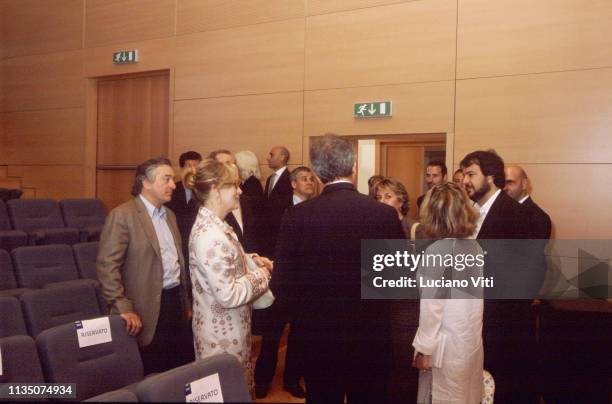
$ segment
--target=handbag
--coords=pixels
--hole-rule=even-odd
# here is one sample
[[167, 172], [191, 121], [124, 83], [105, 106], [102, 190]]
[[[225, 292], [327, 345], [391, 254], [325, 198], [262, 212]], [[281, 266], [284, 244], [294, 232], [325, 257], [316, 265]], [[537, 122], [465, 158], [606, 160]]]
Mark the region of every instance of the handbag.
[[[274, 303], [275, 298], [271, 290], [268, 288], [264, 293], [252, 302], [252, 308], [256, 310], [264, 309], [269, 307]], [[244, 254], [248, 270], [253, 271], [259, 268], [255, 262], [250, 255]]]

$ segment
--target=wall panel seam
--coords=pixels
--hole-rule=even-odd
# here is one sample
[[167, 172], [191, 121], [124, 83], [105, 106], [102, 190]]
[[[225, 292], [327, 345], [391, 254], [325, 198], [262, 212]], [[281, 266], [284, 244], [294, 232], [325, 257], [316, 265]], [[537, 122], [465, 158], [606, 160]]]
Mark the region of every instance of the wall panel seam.
[[184, 98], [175, 98], [173, 102], [181, 102], [201, 100], [218, 99], [240, 97], [247, 97], [265, 95], [269, 95], [292, 94], [301, 93], [305, 90], [293, 90], [289, 91], [268, 92], [264, 93], [249, 93], [239, 94], [225, 95], [206, 97]]
[[23, 113], [28, 112], [39, 112], [50, 111], [73, 110], [83, 110], [85, 109], [85, 105], [82, 106], [66, 107], [44, 108], [30, 109], [9, 110], [5, 111], [0, 111], [0, 115], [5, 114]]
[[411, 85], [422, 84], [435, 83], [454, 82], [454, 79], [445, 79], [443, 80], [438, 80], [416, 81], [399, 82], [376, 84], [362, 85], [358, 86], [336, 87], [319, 88], [311, 89], [304, 89], [304, 92], [313, 92], [333, 90], [357, 89], [362, 88], [385, 87], [390, 86]]
[[473, 77], [457, 78], [456, 81], [464, 81], [495, 78], [514, 77], [526, 76], [541, 75], [560, 73], [577, 72], [588, 71], [601, 70], [612, 69], [612, 65], [606, 66], [586, 68], [574, 69], [557, 70], [545, 71], [531, 72], [511, 74], [499, 75], [493, 75]]
[[[251, 27], [260, 25], [277, 23], [287, 21], [298, 20], [307, 18], [303, 16], [301, 17], [294, 17], [288, 18], [276, 19], [248, 24], [241, 24], [229, 26], [221, 28], [209, 29], [184, 33], [179, 34], [178, 32], [175, 36], [178, 38], [186, 36], [212, 32], [224, 31], [239, 28]], [[420, 0], [412, 0], [415, 1], [422, 1]]]
[[336, 14], [355, 11], [359, 10], [363, 10], [376, 8], [394, 6], [400, 4], [408, 3], [412, 3], [420, 1], [428, 1], [426, 0], [400, 0], [393, 2], [384, 4], [380, 4], [368, 6], [359, 7], [340, 10], [334, 11], [324, 12], [312, 14], [307, 14], [306, 18], [310, 17], [314, 17], [319, 16]]

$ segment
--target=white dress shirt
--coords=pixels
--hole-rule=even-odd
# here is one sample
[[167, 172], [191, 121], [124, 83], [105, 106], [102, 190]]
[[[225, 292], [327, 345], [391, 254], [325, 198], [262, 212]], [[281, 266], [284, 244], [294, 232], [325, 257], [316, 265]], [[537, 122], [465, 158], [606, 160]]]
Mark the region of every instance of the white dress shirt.
[[278, 181], [280, 177], [287, 168], [286, 166], [283, 167], [275, 171], [272, 178], [270, 180], [268, 192], [268, 196], [269, 195], [271, 194], [274, 187]]
[[167, 222], [166, 209], [163, 205], [158, 209], [152, 204], [141, 194], [139, 197], [143, 202], [152, 221], [157, 237], [161, 255], [163, 272], [163, 289], [170, 289], [180, 284], [180, 267], [177, 249], [175, 242]]
[[296, 205], [304, 201], [301, 197], [294, 193], [293, 194], [293, 205]]

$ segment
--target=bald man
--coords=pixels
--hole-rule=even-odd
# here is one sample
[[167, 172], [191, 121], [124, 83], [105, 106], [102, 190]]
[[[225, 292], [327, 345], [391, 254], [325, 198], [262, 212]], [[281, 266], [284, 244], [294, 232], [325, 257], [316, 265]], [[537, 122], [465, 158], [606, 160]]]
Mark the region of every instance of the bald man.
[[519, 166], [507, 166], [505, 169], [505, 176], [506, 180], [504, 190], [510, 197], [520, 203], [528, 221], [527, 229], [530, 239], [549, 239], [551, 234], [551, 221], [549, 215], [536, 204], [532, 199], [529, 193], [531, 189], [529, 178], [523, 168]]

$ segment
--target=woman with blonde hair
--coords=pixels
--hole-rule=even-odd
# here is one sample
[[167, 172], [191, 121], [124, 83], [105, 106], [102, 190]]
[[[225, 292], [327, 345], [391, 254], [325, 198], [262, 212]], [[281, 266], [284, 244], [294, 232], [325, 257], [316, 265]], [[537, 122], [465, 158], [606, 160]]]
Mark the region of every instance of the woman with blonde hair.
[[419, 223], [413, 220], [408, 216], [409, 210], [409, 195], [404, 185], [399, 181], [390, 177], [384, 177], [374, 183], [371, 189], [371, 196], [380, 202], [388, 205], [396, 209], [398, 216], [407, 239], [411, 239], [422, 238]]
[[193, 292], [193, 317], [192, 322], [196, 359], [200, 359], [221, 353], [228, 353], [237, 357], [243, 367], [247, 384], [253, 393], [254, 386], [251, 359], [251, 317], [252, 303], [267, 291], [272, 269], [272, 262], [266, 258], [255, 255], [250, 256], [245, 253], [233, 230], [224, 220], [225, 216], [238, 206], [240, 191], [237, 170], [234, 165], [221, 163], [211, 159], [205, 159], [198, 167], [195, 173], [188, 174], [186, 178], [201, 206], [191, 233], [189, 242], [190, 270]]
[[[424, 256], [427, 260], [422, 262], [417, 271], [417, 279], [421, 294], [419, 325], [413, 344], [415, 351], [414, 366], [420, 369], [418, 402], [447, 403], [479, 403], [483, 395], [483, 361], [482, 328], [483, 311], [482, 288], [473, 287], [470, 278], [482, 276], [484, 257], [483, 251], [477, 242], [470, 238], [474, 230], [477, 217], [464, 190], [454, 183], [444, 183], [433, 187], [426, 195], [421, 208], [421, 219], [425, 234], [437, 240], [426, 249]], [[460, 281], [467, 281], [468, 287], [458, 286]], [[448, 281], [458, 281], [450, 286]], [[442, 285], [434, 283], [442, 281]]]

